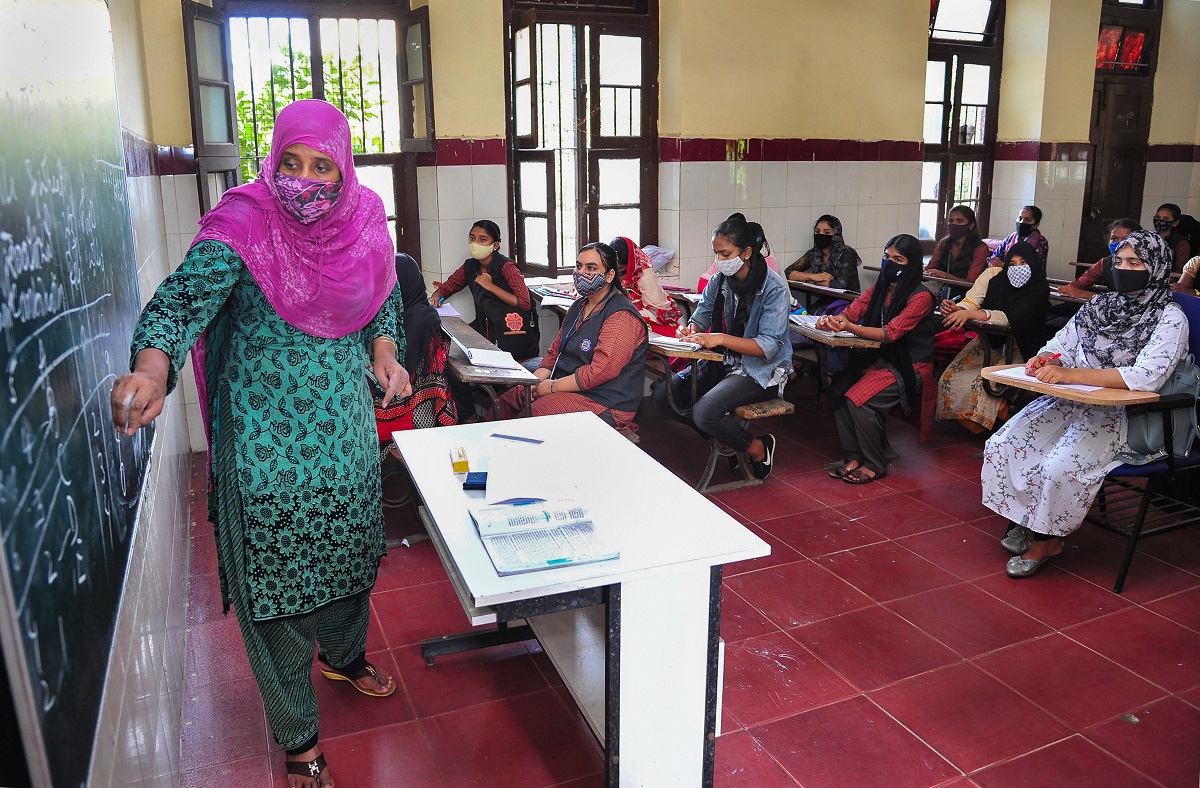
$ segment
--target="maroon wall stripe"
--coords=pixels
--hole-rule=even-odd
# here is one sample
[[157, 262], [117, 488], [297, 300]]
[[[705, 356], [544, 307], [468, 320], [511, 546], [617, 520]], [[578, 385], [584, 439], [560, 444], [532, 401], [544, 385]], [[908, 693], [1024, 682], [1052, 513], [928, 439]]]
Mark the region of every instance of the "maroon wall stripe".
[[432, 152], [417, 153], [416, 162], [418, 166], [491, 165], [505, 165], [507, 160], [506, 143], [504, 139], [474, 139], [440, 138], [436, 140], [436, 150]]
[[195, 175], [197, 171], [191, 148], [163, 146], [158, 146], [123, 127], [122, 138], [125, 169], [128, 177], [140, 177], [164, 175]]
[[1086, 161], [1090, 159], [1092, 146], [1086, 142], [1062, 142], [1056, 143], [1029, 140], [1025, 141], [997, 141], [994, 159], [998, 161]]
[[1153, 162], [1200, 162], [1200, 145], [1178, 144], [1162, 144], [1158, 145], [1150, 145], [1148, 152], [1148, 161]]
[[660, 162], [722, 161], [920, 161], [923, 157], [923, 142], [901, 140], [849, 140], [827, 139], [775, 138], [722, 139], [662, 137], [659, 141]]

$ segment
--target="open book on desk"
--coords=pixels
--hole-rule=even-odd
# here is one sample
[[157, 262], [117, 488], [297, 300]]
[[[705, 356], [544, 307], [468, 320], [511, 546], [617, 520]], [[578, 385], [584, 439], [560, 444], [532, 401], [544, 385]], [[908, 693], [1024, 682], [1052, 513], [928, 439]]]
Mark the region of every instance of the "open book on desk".
[[1035, 377], [1026, 375], [1024, 365], [1018, 365], [1010, 368], [996, 371], [991, 373], [995, 377], [1032, 382], [1063, 389], [1085, 392], [1099, 391], [1104, 387], [1082, 384], [1044, 383]]
[[502, 576], [615, 559], [619, 557], [619, 552], [609, 547], [596, 533], [587, 510], [570, 499], [496, 504], [470, 507], [469, 511], [498, 575]]
[[796, 325], [805, 328], [809, 330], [818, 331], [837, 337], [845, 337], [854, 338], [856, 335], [848, 331], [827, 331], [823, 329], [818, 329], [816, 323], [819, 318], [815, 315], [803, 314], [793, 314], [789, 316], [789, 320]]
[[467, 347], [451, 334], [451, 339], [463, 352], [472, 365], [478, 367], [513, 370], [520, 371], [525, 370], [508, 351], [488, 349], [473, 349]]
[[674, 339], [651, 332], [649, 336], [649, 340], [650, 344], [668, 351], [672, 350], [679, 351], [694, 351], [700, 349], [701, 345], [699, 343], [678, 339]]

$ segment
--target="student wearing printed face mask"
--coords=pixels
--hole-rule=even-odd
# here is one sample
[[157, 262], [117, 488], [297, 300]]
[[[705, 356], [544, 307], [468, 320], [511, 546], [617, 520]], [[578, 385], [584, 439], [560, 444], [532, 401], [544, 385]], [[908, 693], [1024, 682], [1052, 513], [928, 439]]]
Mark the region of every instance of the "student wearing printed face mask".
[[[1039, 398], [1018, 413], [986, 442], [981, 477], [984, 505], [1013, 524], [1000, 544], [1014, 555], [1005, 567], [1012, 578], [1032, 576], [1044, 562], [1063, 552], [1063, 538], [1078, 529], [1108, 472], [1122, 462], [1120, 455], [1128, 450], [1126, 407], [1093, 405], [1047, 395]], [[1169, 286], [1170, 252], [1163, 238], [1152, 232], [1134, 231], [1115, 250], [1114, 290], [1089, 300], [1067, 324], [1026, 364], [1026, 372], [1046, 383], [1080, 384], [1139, 391], [1158, 391], [1187, 352], [1189, 324], [1181, 308], [1173, 302]]]
[[947, 214], [947, 235], [937, 242], [925, 273], [934, 277], [945, 274], [975, 282], [987, 266], [988, 249], [978, 232], [976, 214], [969, 206], [956, 205]]
[[[642, 398], [644, 368], [648, 343], [647, 324], [626, 294], [619, 277], [617, 253], [610, 245], [598, 242], [587, 244], [578, 252], [573, 283], [580, 296], [568, 310], [561, 323], [558, 335], [551, 344], [535, 373], [541, 382], [533, 389], [532, 416], [574, 412], [591, 411], [617, 429], [637, 429], [633, 421]], [[500, 398], [500, 418], [515, 418], [523, 413], [527, 388], [517, 385]]]
[[1180, 273], [1184, 264], [1191, 256], [1191, 250], [1189, 240], [1179, 233], [1177, 229], [1182, 211], [1178, 205], [1173, 203], [1166, 203], [1159, 206], [1153, 219], [1154, 230], [1167, 242], [1173, 256], [1173, 272]]
[[[783, 277], [769, 268], [762, 251], [768, 244], [761, 226], [736, 212], [715, 228], [711, 241], [718, 273], [709, 280], [687, 326], [681, 328], [678, 335], [707, 348], [724, 350], [724, 362], [703, 362], [695, 403], [691, 403], [690, 370], [684, 370], [658, 385], [652, 398], [658, 412], [691, 426], [705, 438], [713, 437], [740, 452], [756, 477], [764, 480], [772, 471], [776, 441], [769, 433], [756, 439], [732, 414], [740, 406], [781, 396], [791, 370], [792, 350], [788, 335], [789, 289]], [[690, 418], [677, 415], [667, 398], [668, 385], [672, 401], [692, 408]]]
[[[940, 306], [946, 328], [961, 328], [970, 320], [1009, 328], [1012, 335], [1007, 341], [1016, 341], [1013, 361], [1023, 361], [1036, 353], [1045, 340], [1048, 303], [1048, 287], [1044, 268], [1031, 245], [1019, 241], [1008, 250], [1003, 268], [990, 267], [984, 272], [959, 304], [946, 300]], [[980, 373], [984, 360], [983, 342], [988, 342], [996, 352], [1003, 347], [1006, 338], [1002, 335], [980, 332], [954, 359], [940, 378], [936, 416], [940, 420], [958, 420], [974, 433], [988, 430], [1008, 417], [1008, 400], [986, 393]]]
[[1143, 230], [1141, 225], [1128, 217], [1116, 220], [1108, 225], [1107, 232], [1109, 255], [1099, 260], [1073, 281], [1058, 288], [1057, 292], [1078, 298], [1089, 299], [1098, 293], [1092, 289], [1098, 285], [1102, 285], [1109, 290], [1113, 290], [1112, 272], [1114, 261], [1114, 254], [1117, 248], [1131, 232]]
[[501, 239], [499, 227], [491, 220], [479, 220], [473, 224], [468, 237], [469, 259], [433, 292], [430, 301], [435, 307], [465, 287], [469, 287], [474, 301], [476, 316], [471, 326], [502, 350], [508, 351], [519, 361], [537, 356], [540, 340], [539, 329], [528, 288], [516, 263], [498, 251]]
[[831, 394], [835, 411], [835, 420], [844, 455], [842, 461], [827, 468], [831, 476], [853, 484], [865, 484], [887, 475], [885, 417], [895, 406], [901, 406], [906, 415], [921, 407], [922, 440], [926, 439], [932, 419], [934, 402], [933, 359], [933, 328], [926, 319], [933, 313], [934, 295], [921, 285], [921, 245], [915, 237], [905, 234], [893, 237], [886, 246], [878, 281], [851, 304], [844, 314], [818, 317], [817, 329], [846, 332], [882, 343], [879, 349], [852, 351], [846, 369], [834, 378]]
[[1031, 245], [1035, 250], [1043, 266], [1047, 265], [1048, 255], [1048, 241], [1040, 232], [1039, 227], [1043, 212], [1036, 205], [1026, 205], [1020, 211], [1017, 218], [1015, 232], [1011, 233], [989, 259], [989, 265], [1000, 266], [1009, 248], [1018, 241], [1023, 241]]

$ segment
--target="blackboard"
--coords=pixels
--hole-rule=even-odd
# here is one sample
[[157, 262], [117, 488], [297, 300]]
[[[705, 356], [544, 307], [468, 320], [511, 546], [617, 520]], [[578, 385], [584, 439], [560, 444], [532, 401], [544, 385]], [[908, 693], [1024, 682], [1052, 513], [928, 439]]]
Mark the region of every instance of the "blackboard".
[[115, 377], [128, 370], [128, 345], [141, 306], [116, 93], [109, 11], [103, 0], [0, 0], [0, 209], [0, 533], [0, 634], [26, 756], [35, 785], [77, 786], [86, 780], [140, 492], [149, 462], [150, 434], [119, 438], [110, 422], [109, 397]]

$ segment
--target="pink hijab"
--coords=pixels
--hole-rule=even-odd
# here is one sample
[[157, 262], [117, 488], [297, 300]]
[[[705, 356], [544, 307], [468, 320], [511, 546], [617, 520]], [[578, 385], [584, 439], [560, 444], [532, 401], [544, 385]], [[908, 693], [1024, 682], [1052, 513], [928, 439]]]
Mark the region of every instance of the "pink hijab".
[[[270, 151], [256, 180], [225, 192], [216, 206], [203, 217], [193, 245], [209, 239], [226, 244], [239, 254], [272, 307], [287, 323], [308, 334], [325, 338], [341, 338], [361, 329], [371, 321], [396, 284], [394, 251], [381, 198], [358, 182], [353, 163], [350, 130], [346, 117], [332, 104], [314, 99], [295, 101], [277, 115]], [[298, 142], [330, 156], [341, 172], [343, 184], [340, 197], [326, 217], [304, 226], [282, 207], [273, 180], [285, 148]]]

